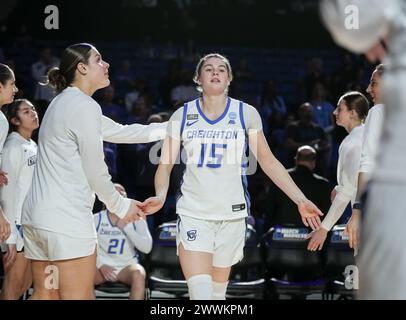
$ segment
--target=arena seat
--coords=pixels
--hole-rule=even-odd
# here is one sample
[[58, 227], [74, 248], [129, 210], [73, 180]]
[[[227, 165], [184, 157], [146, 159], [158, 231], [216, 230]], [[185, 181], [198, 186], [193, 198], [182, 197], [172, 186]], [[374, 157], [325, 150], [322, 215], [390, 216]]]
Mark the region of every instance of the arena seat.
[[[326, 290], [327, 298], [333, 299], [334, 295], [338, 295], [338, 299], [353, 299], [356, 291], [356, 286], [349, 282], [351, 278], [345, 278], [351, 276], [349, 273], [351, 271], [356, 272], [354, 252], [349, 246], [348, 241], [348, 236], [344, 235], [345, 225], [336, 225], [332, 230], [330, 240], [327, 247], [327, 253], [325, 271], [327, 281]], [[355, 280], [358, 275], [353, 275]], [[350, 287], [354, 287], [354, 289], [349, 289]]]
[[308, 295], [318, 293], [323, 293], [325, 286], [325, 280], [321, 278], [322, 270], [322, 260], [320, 252], [312, 252], [307, 250], [307, 238], [308, 230], [305, 228], [300, 228], [289, 226], [276, 226], [271, 228], [264, 236], [263, 240], [264, 254], [266, 263], [267, 297], [278, 297], [282, 294], [290, 296], [293, 298], [304, 298]]

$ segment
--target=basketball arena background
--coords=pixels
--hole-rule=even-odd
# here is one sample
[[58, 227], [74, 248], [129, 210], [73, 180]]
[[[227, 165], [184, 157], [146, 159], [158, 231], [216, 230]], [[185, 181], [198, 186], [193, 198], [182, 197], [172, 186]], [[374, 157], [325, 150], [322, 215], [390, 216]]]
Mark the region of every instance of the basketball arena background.
[[[86, 42], [94, 44], [110, 64], [111, 86], [94, 94], [106, 115], [121, 123], [149, 123], [152, 115], [159, 115], [162, 122], [185, 100], [184, 96], [174, 94], [174, 88], [193, 86], [191, 81], [196, 63], [205, 53], [218, 52], [230, 58], [234, 73], [230, 96], [250, 103], [260, 111], [267, 139], [274, 153], [287, 168], [294, 167], [293, 153], [285, 146], [286, 130], [290, 123], [299, 119], [298, 108], [303, 102], [310, 102], [316, 110], [320, 104], [335, 107], [339, 96], [347, 90], [358, 90], [365, 93], [373, 67], [361, 56], [353, 55], [336, 46], [319, 19], [318, 1], [308, 0], [276, 1], [262, 0], [187, 0], [37, 1], [2, 0], [0, 6], [0, 61], [14, 67], [20, 97], [25, 97], [35, 102], [42, 116], [49, 102], [49, 97], [38, 93], [32, 66], [42, 59], [56, 62], [62, 50], [71, 43]], [[260, 170], [248, 178], [252, 202], [252, 217], [247, 238], [246, 258], [234, 269], [228, 293], [229, 298], [284, 299], [352, 299], [357, 288], [348, 284], [344, 268], [354, 265], [353, 257], [339, 227], [331, 233], [325, 251], [308, 253], [304, 237], [306, 230], [290, 221], [286, 222], [288, 229], [275, 227], [277, 218], [271, 203], [273, 186]], [[177, 188], [176, 174], [165, 209], [147, 221], [155, 241], [152, 253], [141, 257], [147, 271], [147, 298], [184, 298], [186, 291], [184, 283], [170, 281], [183, 279], [174, 249], [168, 244], [173, 242], [174, 196]], [[153, 194], [153, 176], [157, 167], [147, 161], [149, 146], [123, 145], [105, 145], [106, 160], [114, 180], [124, 185], [130, 197], [144, 199]], [[347, 133], [332, 121], [322, 116], [313, 115], [313, 119], [324, 131], [330, 147], [315, 172], [328, 180], [331, 187], [335, 186], [338, 146]], [[98, 298], [126, 298], [127, 288], [118, 286], [99, 291]], [[276, 111], [266, 109], [267, 99], [282, 99], [284, 106]], [[130, 92], [136, 93], [134, 100], [125, 99]], [[348, 209], [339, 224], [345, 224], [349, 211]], [[284, 223], [278, 220], [278, 226]]]

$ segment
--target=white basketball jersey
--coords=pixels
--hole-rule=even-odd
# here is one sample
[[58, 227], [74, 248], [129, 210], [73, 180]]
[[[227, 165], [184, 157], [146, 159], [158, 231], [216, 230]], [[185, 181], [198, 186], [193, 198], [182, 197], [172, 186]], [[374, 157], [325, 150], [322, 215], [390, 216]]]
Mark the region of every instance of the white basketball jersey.
[[214, 220], [231, 220], [246, 217], [249, 211], [250, 202], [247, 187], [247, 180], [244, 172], [246, 164], [247, 137], [243, 114], [244, 104], [236, 99], [228, 98], [224, 113], [217, 120], [211, 120], [206, 117], [201, 109], [198, 99], [185, 104], [181, 124], [182, 158], [186, 163], [186, 168], [177, 201], [177, 213], [201, 219]]
[[97, 265], [99, 267], [104, 264], [114, 267], [123, 267], [131, 264], [138, 263], [138, 254], [133, 245], [122, 230], [112, 224], [106, 210], [94, 215], [99, 246], [98, 250], [97, 259], [98, 260]]

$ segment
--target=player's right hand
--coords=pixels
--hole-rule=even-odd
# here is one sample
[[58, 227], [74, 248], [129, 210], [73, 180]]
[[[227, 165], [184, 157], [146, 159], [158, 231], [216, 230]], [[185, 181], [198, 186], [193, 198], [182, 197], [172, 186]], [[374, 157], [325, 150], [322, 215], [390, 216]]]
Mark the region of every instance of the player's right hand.
[[7, 240], [10, 235], [11, 232], [10, 225], [1, 208], [0, 209], [0, 242]]
[[348, 234], [349, 240], [349, 247], [355, 250], [358, 250], [359, 246], [359, 235], [360, 229], [359, 231], [360, 225], [360, 211], [356, 209], [353, 209], [352, 214], [346, 226], [345, 232]]
[[144, 219], [145, 221], [145, 215], [141, 207], [142, 203], [138, 201], [134, 200], [131, 200], [131, 204], [129, 209], [127, 212], [127, 213], [122, 219], [125, 224], [131, 223], [136, 221], [140, 219]]
[[312, 232], [307, 236], [307, 239], [310, 239], [308, 245], [307, 249], [311, 251], [321, 250], [326, 239], [328, 231], [326, 230], [322, 227], [319, 228], [319, 229]]
[[0, 170], [0, 187], [2, 187], [8, 184], [7, 172], [6, 174], [4, 171]]
[[148, 214], [152, 214], [160, 210], [163, 206], [165, 202], [165, 198], [161, 196], [154, 196], [156, 197], [151, 197], [145, 200], [142, 204], [142, 208], [144, 212]]
[[114, 282], [117, 281], [117, 277], [114, 272], [114, 268], [110, 266], [106, 265], [102, 265], [99, 269], [100, 272], [106, 281]]

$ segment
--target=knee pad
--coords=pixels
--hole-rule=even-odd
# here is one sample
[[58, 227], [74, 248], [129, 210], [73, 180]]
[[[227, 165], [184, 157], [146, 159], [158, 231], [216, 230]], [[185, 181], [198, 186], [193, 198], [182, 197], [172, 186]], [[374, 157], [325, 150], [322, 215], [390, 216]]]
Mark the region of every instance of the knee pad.
[[187, 281], [187, 283], [189, 292], [190, 300], [211, 300], [213, 291], [212, 278], [210, 275], [206, 274], [201, 274], [190, 277]]
[[227, 282], [217, 282], [213, 281], [213, 289], [212, 300], [225, 300], [226, 298], [226, 293], [228, 284], [228, 280]]

